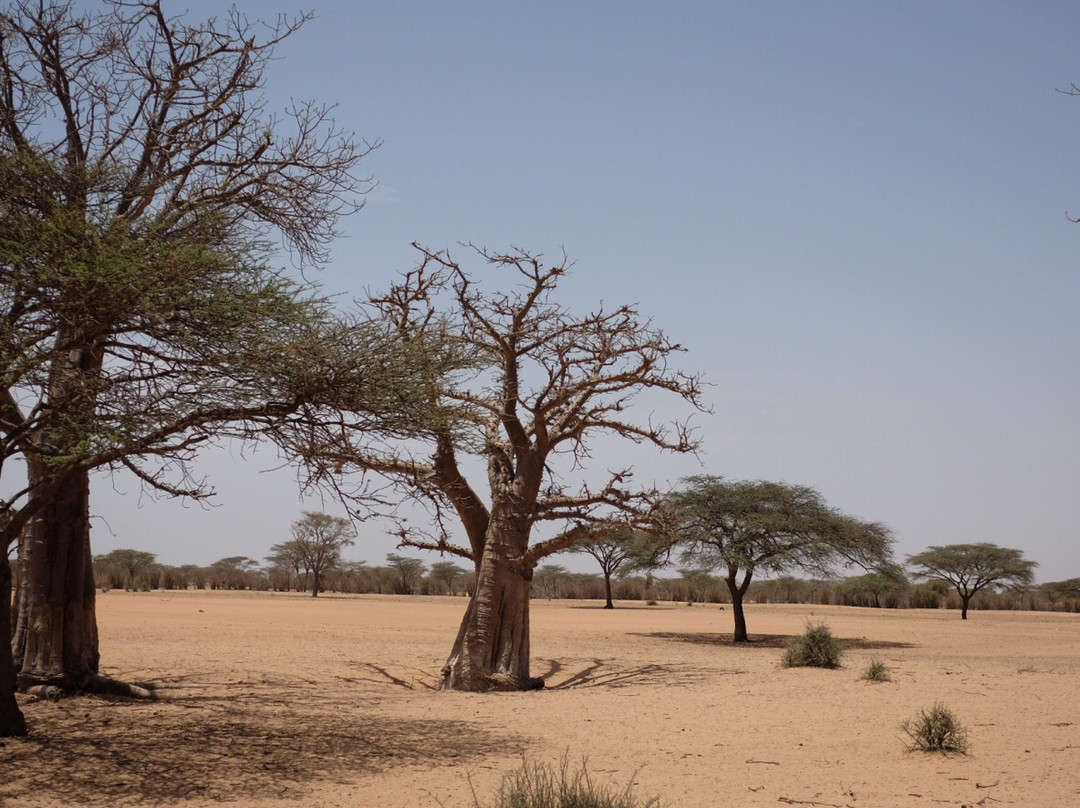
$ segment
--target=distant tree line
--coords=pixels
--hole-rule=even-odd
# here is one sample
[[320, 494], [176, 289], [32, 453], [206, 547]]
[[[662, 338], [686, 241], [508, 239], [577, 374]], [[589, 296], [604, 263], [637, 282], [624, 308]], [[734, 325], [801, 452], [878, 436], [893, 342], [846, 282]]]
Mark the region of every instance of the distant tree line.
[[[94, 558], [95, 583], [99, 590], [122, 589], [137, 591], [190, 589], [311, 592], [311, 576], [269, 558], [264, 562], [244, 556], [225, 557], [208, 566], [159, 564], [152, 553], [122, 548]], [[747, 604], [806, 603], [877, 608], [961, 609], [961, 597], [943, 581], [912, 583], [875, 572], [832, 580], [783, 576], [751, 582], [745, 597]], [[340, 594], [471, 595], [475, 582], [475, 573], [449, 561], [426, 562], [389, 553], [386, 565], [372, 566], [365, 562], [341, 561], [324, 573], [321, 584], [323, 592]], [[725, 579], [700, 569], [681, 568], [672, 575], [615, 575], [610, 582], [615, 601], [709, 604], [730, 604], [731, 598]], [[1080, 578], [978, 594], [969, 607], [975, 610], [1036, 610], [1080, 613]], [[607, 591], [603, 574], [574, 572], [559, 564], [540, 565], [534, 574], [532, 596], [538, 599], [604, 600]]]
[[[203, 589], [291, 592], [312, 592], [314, 577], [311, 571], [297, 570], [290, 562], [272, 555], [263, 562], [244, 556], [226, 557], [206, 566], [188, 565], [175, 566], [158, 563], [153, 553], [127, 549], [119, 549], [93, 558], [95, 585], [102, 593], [116, 588], [131, 591]], [[319, 586], [322, 593], [357, 594], [458, 595], [471, 594], [474, 583], [473, 573], [452, 562], [440, 561], [429, 565], [418, 559], [389, 554], [385, 565], [371, 566], [365, 562], [339, 560], [321, 572]], [[13, 566], [17, 577], [17, 561]]]

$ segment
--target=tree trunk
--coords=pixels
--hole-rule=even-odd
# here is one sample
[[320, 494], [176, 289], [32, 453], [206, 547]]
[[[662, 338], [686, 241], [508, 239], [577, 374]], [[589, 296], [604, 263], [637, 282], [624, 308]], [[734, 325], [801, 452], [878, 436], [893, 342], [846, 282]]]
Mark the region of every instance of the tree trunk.
[[15, 699], [16, 683], [16, 673], [12, 653], [11, 632], [12, 628], [11, 597], [11, 572], [6, 546], [0, 546], [0, 737], [26, 736], [28, 727]]
[[314, 598], [318, 596], [320, 589], [321, 583], [320, 576], [318, 571], [314, 571], [312, 581], [312, 597]]
[[477, 574], [476, 585], [451, 653], [442, 671], [439, 689], [481, 692], [493, 690], [524, 690], [542, 687], [543, 681], [531, 679], [529, 675], [529, 594], [531, 582], [531, 571], [524, 576], [508, 559], [504, 543], [491, 541], [485, 552]]
[[605, 590], [606, 598], [605, 609], [613, 609], [612, 589], [611, 580], [611, 574], [605, 571], [604, 575], [605, 579]]
[[734, 622], [733, 642], [738, 643], [749, 642], [743, 603], [745, 593], [750, 583], [751, 573], [747, 572], [741, 585], [737, 581], [737, 571], [729, 573], [726, 580], [732, 600], [732, 607]]
[[[69, 691], [89, 689], [98, 677], [99, 654], [95, 606], [95, 590], [89, 539], [89, 479], [86, 473], [68, 479], [26, 526], [20, 545], [20, 592], [19, 617], [14, 640], [15, 659], [19, 667], [18, 682], [20, 688], [41, 684], [57, 686]], [[40, 460], [28, 463], [32, 484], [42, 478]]]
[[962, 601], [962, 612], [961, 616], [963, 620], [968, 620], [968, 608], [971, 597], [970, 595], [966, 596], [961, 595]]

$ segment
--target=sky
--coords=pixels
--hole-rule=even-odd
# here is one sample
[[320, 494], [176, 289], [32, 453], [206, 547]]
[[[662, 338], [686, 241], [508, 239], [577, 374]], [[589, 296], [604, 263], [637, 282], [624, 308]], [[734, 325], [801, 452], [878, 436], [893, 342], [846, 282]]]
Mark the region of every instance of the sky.
[[[582, 314], [604, 304], [634, 303], [686, 349], [679, 367], [705, 375], [710, 413], [694, 419], [704, 444], [701, 457], [635, 455], [640, 480], [665, 487], [698, 473], [811, 485], [844, 512], [892, 527], [898, 559], [936, 544], [987, 542], [1023, 549], [1041, 582], [1080, 576], [1080, 227], [1068, 217], [1080, 213], [1080, 100], [1061, 92], [1080, 82], [1080, 5], [1065, 2], [747, 3], [711, 2], [317, 2], [315, 18], [281, 46], [266, 79], [270, 107], [283, 108], [290, 98], [335, 102], [337, 124], [381, 145], [361, 165], [378, 183], [362, 211], [343, 222], [331, 262], [314, 277], [344, 299], [383, 289], [417, 260], [412, 241], [466, 258], [460, 243], [522, 248], [576, 261], [560, 297]], [[94, 552], [130, 547], [155, 552], [160, 562], [206, 564], [233, 554], [262, 559], [305, 509], [344, 513], [333, 500], [299, 499], [295, 476], [269, 453], [223, 447], [199, 461], [218, 493], [212, 506], [148, 500], [126, 477], [98, 477], [94, 484]], [[395, 545], [382, 526], [365, 521], [347, 557], [379, 565]], [[237, 6], [254, 19], [304, 8], [241, 0]], [[220, 14], [221, 4], [192, 0], [165, 6], [198, 18]], [[651, 398], [642, 417], [686, 414]], [[603, 468], [620, 465], [619, 446], [604, 444]], [[553, 560], [589, 572], [591, 559]]]

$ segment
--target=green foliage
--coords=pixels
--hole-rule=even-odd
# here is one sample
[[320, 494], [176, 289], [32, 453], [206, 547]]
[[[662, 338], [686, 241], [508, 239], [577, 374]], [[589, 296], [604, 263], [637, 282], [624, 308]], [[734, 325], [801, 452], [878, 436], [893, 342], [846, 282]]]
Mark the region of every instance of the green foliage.
[[842, 645], [833, 636], [829, 628], [823, 623], [808, 623], [804, 634], [795, 638], [788, 644], [782, 663], [784, 667], [811, 667], [834, 668], [839, 667], [843, 651]]
[[864, 680], [874, 682], [887, 682], [891, 681], [891, 669], [881, 660], [876, 658], [870, 661], [861, 678]]
[[[505, 774], [491, 808], [659, 808], [659, 801], [655, 798], [643, 801], [634, 795], [632, 782], [621, 790], [595, 783], [589, 773], [584, 759], [579, 769], [571, 769], [568, 758], [564, 756], [559, 766], [525, 761], [521, 767]], [[476, 808], [483, 808], [479, 802], [475, 800]]]
[[907, 557], [907, 563], [915, 568], [914, 577], [924, 580], [942, 582], [953, 586], [962, 601], [962, 615], [966, 620], [969, 601], [973, 596], [984, 589], [992, 590], [1000, 587], [1017, 587], [1030, 585], [1034, 579], [1033, 571], [1037, 564], [1024, 558], [1021, 550], [1000, 547], [991, 543], [929, 546], [924, 552]]
[[906, 720], [901, 726], [909, 741], [907, 747], [909, 751], [914, 751], [967, 754], [968, 749], [967, 730], [949, 709], [939, 702], [929, 710], [924, 709], [913, 719]]

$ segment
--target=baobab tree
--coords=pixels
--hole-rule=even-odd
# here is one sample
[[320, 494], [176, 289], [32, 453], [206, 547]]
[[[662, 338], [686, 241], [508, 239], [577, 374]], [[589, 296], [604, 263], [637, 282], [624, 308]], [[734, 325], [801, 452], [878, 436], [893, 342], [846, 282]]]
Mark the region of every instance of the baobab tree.
[[682, 550], [683, 560], [723, 572], [732, 600], [735, 642], [749, 641], [743, 599], [756, 572], [780, 573], [793, 569], [807, 569], [826, 575], [837, 564], [854, 564], [871, 569], [888, 561], [891, 553], [891, 532], [881, 523], [866, 522], [844, 514], [828, 506], [819, 492], [809, 487], [769, 481], [729, 481], [714, 475], [697, 475], [684, 479], [680, 488], [669, 495], [666, 502], [666, 528], [671, 541]]
[[[21, 569], [14, 642], [20, 684], [50, 683], [71, 690], [121, 690], [100, 675], [89, 536], [89, 473], [96, 469], [125, 469], [150, 489], [171, 496], [202, 497], [211, 491], [190, 469], [198, 447], [229, 436], [249, 441], [283, 420], [314, 419], [323, 406], [372, 413], [362, 399], [385, 394], [388, 418], [405, 418], [411, 353], [399, 350], [399, 337], [362, 317], [340, 315], [304, 280], [293, 281], [270, 261], [282, 242], [301, 267], [317, 267], [326, 259], [339, 217], [358, 209], [369, 182], [353, 173], [372, 146], [337, 128], [327, 106], [308, 102], [271, 114], [261, 90], [275, 47], [310, 18], [306, 15], [262, 25], [234, 11], [194, 25], [165, 15], [159, 2], [117, 2], [80, 13], [71, 3], [15, 0], [0, 13], [0, 374], [0, 461], [6, 488], [0, 507], [0, 551], [18, 539]], [[10, 482], [11, 459], [24, 461], [26, 484]], [[0, 590], [0, 623], [6, 623], [10, 599]]]
[[[564, 480], [569, 473], [584, 476], [595, 438], [605, 435], [674, 452], [694, 452], [698, 443], [684, 420], [665, 425], [630, 417], [630, 404], [643, 391], [664, 391], [700, 409], [700, 378], [674, 369], [670, 361], [682, 349], [629, 305], [576, 316], [553, 300], [553, 292], [570, 267], [566, 260], [547, 266], [541, 256], [514, 249], [504, 254], [471, 247], [485, 267], [498, 275], [497, 291], [487, 291], [448, 253], [419, 248], [421, 261], [384, 295], [369, 300], [382, 316], [396, 323], [405, 340], [446, 341], [471, 360], [471, 370], [430, 383], [432, 422], [421, 439], [385, 446], [341, 425], [323, 424], [323, 440], [307, 458], [315, 476], [338, 479], [352, 470], [381, 475], [397, 486], [398, 493], [431, 506], [436, 529], [422, 532], [405, 523], [397, 528], [401, 544], [469, 559], [476, 568], [476, 587], [441, 675], [440, 688], [461, 690], [524, 689], [542, 684], [529, 676], [529, 589], [537, 562], [568, 547], [602, 523], [614, 531], [647, 520], [658, 499], [654, 489], [634, 486], [630, 468], [609, 471], [594, 484], [586, 480], [573, 490]], [[481, 458], [486, 466], [487, 498], [467, 478], [466, 456]], [[450, 535], [446, 517], [453, 512], [466, 539], [461, 544]], [[551, 524], [554, 535], [533, 542], [534, 527]]]

